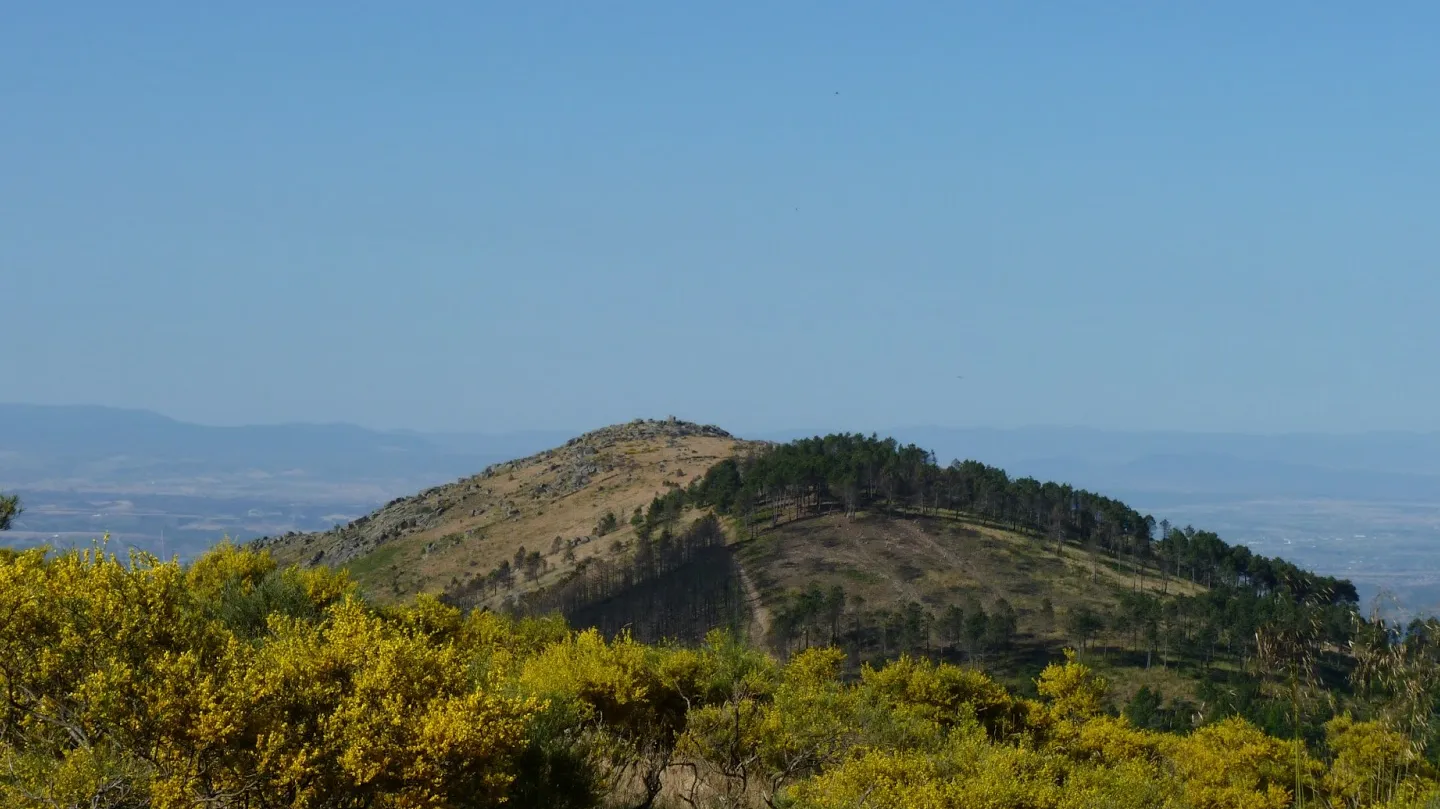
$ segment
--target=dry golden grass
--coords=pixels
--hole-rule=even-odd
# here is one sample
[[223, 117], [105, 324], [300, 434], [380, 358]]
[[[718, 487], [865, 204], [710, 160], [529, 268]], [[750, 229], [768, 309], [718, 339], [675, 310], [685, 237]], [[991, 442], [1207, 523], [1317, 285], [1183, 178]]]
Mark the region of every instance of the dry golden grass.
[[[570, 566], [552, 547], [556, 538], [573, 545], [576, 561], [610, 552], [614, 543], [632, 539], [631, 514], [674, 486], [684, 487], [719, 461], [751, 445], [733, 438], [695, 435], [630, 438], [622, 425], [591, 433], [570, 444], [425, 493], [396, 508], [440, 511], [439, 519], [335, 565], [349, 569], [369, 595], [382, 603], [421, 593], [435, 593], [488, 572], [522, 548], [543, 554], [547, 570], [536, 582], [527, 582], [517, 573], [515, 594], [548, 583]], [[299, 537], [271, 546], [271, 552], [284, 562], [305, 562], [320, 550], [331, 560], [350, 538], [332, 533]], [[596, 527], [607, 512], [613, 512], [620, 523], [618, 530], [601, 537]], [[378, 524], [385, 508], [372, 517]], [[585, 470], [583, 479], [578, 479], [577, 468]]]
[[864, 514], [852, 521], [839, 514], [786, 524], [740, 547], [740, 557], [768, 601], [783, 592], [816, 584], [824, 588], [839, 583], [851, 598], [861, 597], [868, 608], [895, 606], [912, 600], [935, 607], [972, 597], [988, 608], [1003, 596], [1022, 614], [1039, 612], [1042, 600], [1050, 596], [1055, 609], [1087, 602], [1098, 608], [1113, 602], [1109, 586], [1097, 586], [1075, 571], [1072, 561], [1042, 551], [1033, 540], [966, 523], [944, 519], [896, 517]]
[[[614, 541], [627, 542], [634, 533], [628, 521], [635, 508], [646, 508], [653, 498], [667, 492], [667, 483], [685, 487], [695, 475], [703, 475], [714, 463], [735, 453], [742, 443], [732, 439], [694, 437], [665, 443], [630, 441], [600, 452], [595, 461], [607, 469], [578, 491], [566, 494], [536, 494], [541, 486], [554, 483], [556, 476], [544, 460], [521, 468], [495, 482], [496, 498], [512, 503], [518, 514], [490, 508], [485, 514], [430, 529], [405, 541], [418, 546], [457, 533], [479, 533], [481, 540], [454, 543], [415, 560], [414, 569], [423, 582], [418, 591], [441, 590], [458, 571], [488, 571], [522, 547], [545, 554], [552, 577], [565, 567], [560, 554], [550, 554], [555, 536], [565, 540], [591, 538], [574, 548], [577, 560], [607, 552]], [[596, 535], [596, 526], [607, 511], [615, 514], [622, 528], [601, 538]]]
[[1126, 704], [1144, 686], [1157, 693], [1167, 702], [1193, 699], [1195, 691], [1195, 679], [1172, 667], [1162, 667], [1158, 653], [1149, 669], [1135, 666], [1118, 666], [1103, 658], [1092, 655], [1086, 659], [1087, 664], [1091, 664], [1098, 673], [1106, 677], [1109, 685], [1109, 700], [1116, 707]]
[[[838, 514], [786, 523], [736, 547], [739, 558], [761, 593], [764, 605], [773, 608], [784, 594], [816, 585], [824, 589], [840, 584], [852, 609], [860, 598], [863, 611], [894, 610], [914, 600], [938, 615], [950, 604], [962, 606], [972, 598], [989, 611], [1002, 597], [1016, 609], [1019, 631], [1039, 643], [1059, 647], [1074, 640], [1065, 634], [1065, 616], [1083, 606], [1107, 616], [1117, 608], [1121, 591], [1141, 589], [1159, 595], [1162, 588], [1170, 595], [1194, 594], [1203, 588], [1173, 579], [1164, 585], [1150, 569], [1140, 578], [1127, 565], [1067, 544], [1057, 556], [1054, 544], [953, 516], [891, 516], [863, 513], [852, 521]], [[1049, 599], [1052, 617], [1047, 617], [1042, 604]]]

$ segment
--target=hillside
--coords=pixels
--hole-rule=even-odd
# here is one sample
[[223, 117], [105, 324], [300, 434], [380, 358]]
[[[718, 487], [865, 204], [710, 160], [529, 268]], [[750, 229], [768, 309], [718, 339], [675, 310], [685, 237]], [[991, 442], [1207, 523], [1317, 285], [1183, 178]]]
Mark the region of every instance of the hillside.
[[[1069, 646], [1094, 648], [1093, 664], [1103, 671], [1132, 669], [1113, 689], [1121, 704], [1144, 684], [1166, 697], [1189, 697], [1193, 684], [1186, 675], [1157, 665], [1137, 677], [1144, 661], [1124, 656], [1126, 633], [1113, 627], [1126, 616], [1126, 602], [1139, 595], [1161, 598], [1203, 595], [1207, 588], [1187, 581], [1164, 580], [1151, 568], [1117, 565], [1112, 557], [1077, 546], [1035, 542], [1034, 537], [990, 525], [972, 515], [864, 512], [848, 517], [838, 512], [784, 522], [735, 547], [741, 568], [747, 572], [773, 625], [767, 639], [777, 650], [836, 641], [860, 659], [883, 660], [901, 652], [922, 652], [980, 665], [1018, 684], [1026, 681]], [[838, 631], [832, 635], [821, 618], [817, 633], [813, 613], [828, 608], [819, 598], [835, 599], [840, 594]], [[1089, 636], [1076, 634], [1074, 617], [1091, 614], [1100, 621]], [[978, 627], [973, 616], [982, 612], [994, 620], [1013, 618], [1013, 626]]]
[[[569, 566], [608, 551], [616, 541], [627, 542], [634, 530], [629, 521], [634, 513], [671, 488], [683, 486], [717, 461], [750, 447], [719, 428], [672, 420], [639, 420], [586, 433], [556, 448], [495, 465], [473, 476], [394, 501], [370, 515], [325, 532], [263, 538], [254, 542], [282, 562], [347, 568], [373, 599], [388, 600], [423, 592], [442, 593], [503, 569], [514, 576], [505, 594], [515, 596], [553, 581]], [[607, 514], [614, 514], [614, 528], [605, 524]]]
[[[1113, 695], [1122, 702], [1154, 700], [1155, 721], [1180, 726], [1199, 714], [1248, 713], [1276, 728], [1283, 717], [1260, 715], [1258, 630], [1269, 622], [1313, 615], [1320, 649], [1343, 649], [1356, 601], [1354, 586], [1226, 543], [1213, 533], [1159, 523], [1119, 501], [1071, 486], [1019, 478], [972, 460], [941, 467], [927, 451], [874, 437], [835, 435], [775, 445], [744, 442], [715, 427], [673, 421], [639, 421], [591, 432], [554, 449], [489, 468], [479, 475], [393, 502], [376, 513], [331, 531], [257, 541], [282, 562], [346, 568], [374, 600], [395, 602], [416, 593], [436, 593], [452, 604], [530, 614], [560, 613], [573, 624], [652, 641], [667, 638], [697, 643], [714, 626], [740, 631], [784, 657], [811, 646], [839, 645], [851, 671], [907, 653], [978, 665], [1022, 689], [1067, 647], [1078, 648], [1099, 670], [1120, 673]], [[1333, 653], [1316, 659], [1321, 679], [1344, 678], [1348, 662]]]

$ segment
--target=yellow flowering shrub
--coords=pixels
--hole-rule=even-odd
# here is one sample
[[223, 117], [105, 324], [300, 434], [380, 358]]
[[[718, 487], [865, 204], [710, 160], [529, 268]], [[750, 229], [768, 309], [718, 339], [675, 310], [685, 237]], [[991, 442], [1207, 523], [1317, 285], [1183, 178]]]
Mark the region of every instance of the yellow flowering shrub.
[[1072, 655], [1038, 675], [1038, 699], [1020, 699], [977, 670], [905, 657], [847, 680], [840, 650], [810, 648], [782, 663], [719, 631], [694, 649], [572, 630], [558, 617], [518, 618], [482, 611], [466, 613], [429, 596], [382, 609], [364, 603], [345, 573], [278, 567], [267, 555], [224, 543], [188, 567], [140, 553], [121, 558], [101, 545], [83, 552], [9, 551], [0, 561], [0, 806], [207, 809], [595, 809], [601, 805], [909, 809], [1279, 809], [1297, 804], [1328, 809], [1420, 809], [1440, 802], [1440, 787], [1419, 743], [1379, 720], [1333, 719], [1313, 752], [1233, 717], [1182, 735], [1140, 729], [1106, 711], [1106, 681]]
[[1073, 650], [1066, 649], [1064, 664], [1051, 664], [1044, 669], [1037, 681], [1037, 691], [1048, 702], [1052, 716], [1059, 720], [1082, 721], [1097, 715], [1103, 710], [1108, 684], [1104, 678], [1094, 674], [1089, 667], [1079, 662]]
[[[656, 672], [654, 650], [625, 636], [607, 642], [598, 631], [591, 629], [576, 634], [547, 648], [524, 662], [520, 680], [534, 692], [546, 695], [574, 695], [592, 712], [595, 719], [609, 727], [639, 730], [655, 722], [657, 710], [675, 709], [673, 694], [665, 693]], [[667, 703], [663, 708], [656, 703]]]
[[1348, 714], [1330, 720], [1325, 726], [1327, 745], [1334, 757], [1321, 779], [1325, 793], [1335, 805], [1358, 808], [1415, 802], [1433, 785], [1433, 772], [1404, 735], [1377, 721], [1357, 721]]
[[1157, 762], [1162, 754], [1163, 738], [1161, 734], [1134, 728], [1122, 717], [1098, 716], [1078, 725], [1073, 734], [1068, 735], [1064, 747], [1051, 744], [1072, 759], [1109, 765], [1117, 765], [1124, 762], [1136, 762], [1148, 765]]
[[275, 804], [290, 806], [483, 806], [501, 803], [513, 776], [510, 760], [520, 746], [535, 700], [474, 687], [456, 647], [430, 629], [443, 610], [425, 603], [390, 621], [364, 608], [340, 575], [291, 571], [275, 592], [313, 600], [304, 605], [310, 620], [271, 611], [258, 638], [233, 632], [234, 606], [281, 575], [266, 556], [223, 544], [187, 570], [140, 553], [124, 561], [102, 549], [54, 555], [38, 550], [17, 554], [0, 567], [0, 688], [9, 695], [0, 732], [0, 806], [94, 805], [176, 807]]
[[334, 606], [319, 625], [276, 618], [272, 640], [259, 650], [238, 692], [263, 730], [255, 742], [256, 769], [301, 805], [313, 805], [330, 793], [382, 796], [401, 805], [446, 806], [446, 795], [502, 797], [511, 777], [508, 759], [519, 748], [528, 715], [537, 709], [537, 702], [473, 689], [453, 644], [432, 644], [414, 622], [386, 623], [351, 599]]
[[798, 785], [792, 791], [791, 796], [797, 809], [848, 809], [861, 805], [877, 809], [946, 809], [945, 784], [941, 777], [940, 762], [933, 756], [919, 752], [898, 750], [890, 751], [869, 750], [837, 767]]
[[1281, 809], [1291, 804], [1299, 766], [1299, 778], [1302, 789], [1309, 784], [1319, 766], [1302, 751], [1297, 751], [1294, 743], [1270, 737], [1241, 718], [1232, 718], [1204, 727], [1189, 736], [1165, 736], [1163, 748], [1169, 772], [1183, 785], [1184, 805], [1198, 809]]
[[227, 587], [239, 587], [245, 590], [253, 589], [267, 575], [277, 569], [276, 562], [267, 554], [259, 554], [247, 551], [227, 540], [219, 543], [203, 556], [191, 564], [185, 575], [186, 584], [192, 596], [200, 600], [212, 600], [218, 598]]
[[902, 656], [878, 669], [867, 667], [861, 673], [862, 686], [895, 711], [908, 714], [942, 726], [978, 720], [998, 736], [1016, 728], [1015, 702], [1004, 687], [977, 670]]
[[1163, 806], [1171, 794], [1153, 766], [1138, 762], [1126, 762], [1116, 767], [1079, 766], [1061, 756], [1020, 745], [991, 743], [977, 730], [957, 732], [946, 749], [936, 755], [912, 751], [869, 750], [797, 786], [790, 792], [797, 809], [839, 809], [864, 805], [876, 809], [1086, 809], [1146, 809]]

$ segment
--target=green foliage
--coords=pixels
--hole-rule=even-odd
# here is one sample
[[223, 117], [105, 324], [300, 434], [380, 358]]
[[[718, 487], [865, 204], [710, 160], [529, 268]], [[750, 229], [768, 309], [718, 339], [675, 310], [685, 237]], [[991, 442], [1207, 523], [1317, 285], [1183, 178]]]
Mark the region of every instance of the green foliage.
[[692, 483], [689, 495], [696, 504], [713, 506], [722, 514], [729, 514], [733, 512], [743, 486], [738, 460], [727, 457], [709, 468], [704, 476]]
[[978, 603], [973, 603], [965, 612], [963, 631], [964, 640], [967, 648], [973, 655], [983, 649], [983, 641], [989, 633], [989, 616]]
[[214, 601], [209, 602], [210, 612], [232, 632], [243, 639], [252, 640], [270, 631], [269, 621], [272, 615], [309, 622], [318, 621], [324, 612], [312, 598], [296, 569], [270, 570], [257, 581], [250, 582], [238, 578], [226, 582], [223, 590]]
[[1146, 728], [1156, 727], [1159, 719], [1162, 699], [1160, 694], [1152, 690], [1147, 686], [1142, 686], [1132, 697], [1125, 707], [1123, 714], [1135, 727]]
[[773, 610], [773, 630], [777, 637], [787, 648], [794, 642], [799, 642], [803, 648], [809, 648], [813, 643], [834, 644], [840, 632], [840, 620], [845, 611], [846, 597], [844, 589], [837, 585], [823, 592], [816, 584], [805, 590], [792, 594]]
[[989, 617], [983, 637], [983, 641], [987, 648], [994, 650], [1005, 650], [1009, 648], [1014, 638], [1017, 628], [1017, 617], [1014, 609], [1005, 598], [998, 599], [993, 611]]
[[[0, 803], [18, 807], [303, 807], [588, 809], [605, 804], [828, 807], [1260, 807], [1418, 807], [1440, 795], [1428, 741], [1440, 679], [1440, 621], [1398, 629], [1375, 623], [1356, 633], [1358, 698], [1311, 740], [1278, 737], [1239, 717], [1221, 718], [1187, 734], [1169, 733], [1160, 695], [1142, 687], [1119, 718], [1108, 713], [1107, 681], [1072, 655], [1045, 668], [1035, 682], [1036, 700], [1017, 696], [980, 671], [907, 655], [846, 678], [847, 656], [823, 641], [848, 601], [842, 589], [799, 593], [815, 638], [783, 664], [720, 631], [691, 648], [570, 629], [555, 616], [517, 619], [483, 611], [464, 613], [429, 596], [383, 610], [360, 601], [348, 576], [321, 569], [278, 568], [268, 556], [223, 544], [187, 568], [140, 553], [123, 560], [100, 549], [59, 554], [37, 550], [0, 555]], [[951, 639], [983, 614], [982, 644], [1002, 635], [1014, 610], [999, 602], [943, 613], [939, 631]], [[893, 614], [898, 644], [928, 644], [933, 618], [916, 602]], [[1319, 625], [1288, 606], [1271, 614], [1261, 636], [1313, 642], [1324, 634], [1274, 626], [1280, 620]], [[1277, 641], [1266, 647], [1292, 673], [1305, 656]], [[702, 521], [696, 538], [719, 530]]]
[[748, 610], [720, 520], [712, 514], [702, 514], [677, 534], [663, 527], [655, 537], [635, 537], [627, 555], [622, 548], [608, 557], [589, 557], [567, 570], [547, 587], [523, 594], [510, 608], [520, 614], [560, 613], [578, 626], [597, 627], [607, 634], [627, 630], [640, 640], [682, 639], [698, 643], [710, 629], [742, 625]]
[[[941, 468], [929, 451], [874, 436], [838, 434], [793, 441], [742, 460], [730, 459], [712, 467], [686, 494], [693, 503], [737, 515], [747, 526], [816, 514], [832, 508], [851, 514], [864, 507], [895, 513], [959, 513], [1061, 545], [1070, 541], [1118, 557], [1127, 555], [1135, 566], [1153, 566], [1162, 578], [1183, 578], [1204, 586], [1242, 589], [1260, 596], [1282, 591], [1300, 600], [1323, 594], [1329, 604], [1354, 604], [1358, 597], [1351, 582], [1312, 574], [1284, 561], [1256, 555], [1243, 546], [1230, 546], [1212, 532], [1172, 528], [1155, 537], [1156, 521], [1117, 500], [1064, 484], [1008, 476], [1003, 470], [967, 459]], [[681, 497], [679, 490], [666, 494], [666, 498]]]
[[1089, 640], [1105, 626], [1102, 619], [1094, 610], [1087, 606], [1081, 606], [1069, 612], [1066, 618], [1066, 629], [1078, 642], [1082, 649], [1088, 646]]
[[597, 524], [595, 531], [596, 536], [604, 536], [617, 530], [619, 526], [619, 520], [615, 513], [607, 510]]
[[1040, 619], [1043, 627], [1048, 630], [1053, 627], [1055, 618], [1053, 602], [1048, 596], [1042, 599], [1040, 610]]
[[12, 524], [13, 519], [20, 514], [22, 510], [17, 496], [0, 494], [0, 531], [9, 530]]
[[942, 639], [952, 647], [958, 647], [965, 636], [965, 612], [959, 605], [949, 604], [938, 622]]

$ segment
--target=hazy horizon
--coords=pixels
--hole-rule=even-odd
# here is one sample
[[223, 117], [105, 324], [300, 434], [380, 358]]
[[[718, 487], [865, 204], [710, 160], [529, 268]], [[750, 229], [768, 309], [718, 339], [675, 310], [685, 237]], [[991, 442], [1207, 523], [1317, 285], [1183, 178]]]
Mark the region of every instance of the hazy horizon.
[[1050, 430], [1125, 435], [1178, 435], [1255, 437], [1259, 438], [1304, 437], [1440, 436], [1440, 429], [1386, 429], [1380, 428], [1320, 431], [1212, 430], [1162, 426], [1138, 429], [1115, 427], [1097, 427], [1063, 422], [1018, 424], [1007, 426], [978, 423], [893, 423], [878, 427], [815, 426], [796, 426], [800, 420], [776, 423], [789, 426], [763, 425], [745, 434], [732, 429], [724, 422], [698, 415], [648, 413], [612, 422], [566, 426], [545, 425], [511, 429], [481, 427], [433, 428], [413, 424], [381, 425], [323, 418], [274, 421], [251, 420], [223, 421], [191, 420], [152, 408], [110, 405], [98, 402], [65, 402], [10, 400], [0, 402], [0, 407], [22, 407], [108, 410], [155, 416], [184, 425], [220, 428], [274, 427], [351, 427], [378, 433], [437, 435], [510, 436], [530, 434], [579, 434], [636, 419], [664, 419], [673, 416], [684, 421], [717, 426], [739, 436], [819, 435], [829, 433], [861, 433], [935, 429], [1009, 432]]

